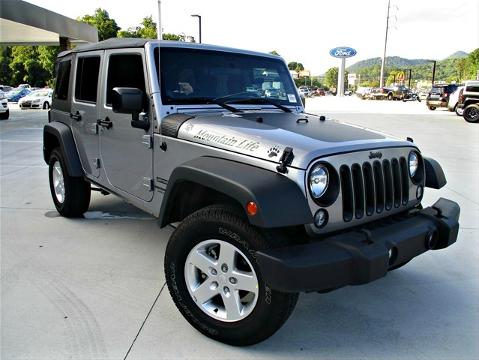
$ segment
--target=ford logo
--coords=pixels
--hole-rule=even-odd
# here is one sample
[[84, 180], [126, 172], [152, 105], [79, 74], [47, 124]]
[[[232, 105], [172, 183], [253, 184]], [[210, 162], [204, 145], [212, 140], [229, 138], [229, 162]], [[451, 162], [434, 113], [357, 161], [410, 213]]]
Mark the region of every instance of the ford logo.
[[358, 52], [354, 49], [349, 47], [337, 47], [330, 50], [330, 55], [337, 58], [346, 58], [355, 56], [357, 53]]

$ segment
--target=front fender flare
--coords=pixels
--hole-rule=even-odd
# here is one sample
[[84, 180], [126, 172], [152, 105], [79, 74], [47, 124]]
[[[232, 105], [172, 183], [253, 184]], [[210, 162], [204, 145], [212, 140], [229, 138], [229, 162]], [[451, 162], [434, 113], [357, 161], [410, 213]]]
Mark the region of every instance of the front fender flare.
[[175, 169], [170, 177], [161, 206], [159, 221], [161, 227], [166, 226], [168, 222], [168, 214], [175, 205], [174, 192], [175, 187], [184, 181], [195, 183], [219, 192], [236, 200], [245, 211], [248, 202], [253, 201], [257, 204], [258, 210], [257, 214], [253, 216], [248, 216], [249, 222], [253, 225], [264, 228], [273, 228], [291, 226], [312, 223], [313, 219], [309, 206], [304, 194], [297, 184], [282, 174], [245, 164], [223, 159], [211, 157], [201, 157], [185, 163]]
[[43, 153], [45, 162], [48, 164], [51, 151], [58, 144], [64, 156], [68, 173], [71, 177], [82, 177], [84, 174], [71, 130], [68, 126], [60, 122], [52, 122], [44, 125], [43, 138]]
[[425, 186], [430, 188], [439, 189], [446, 185], [447, 181], [443, 170], [440, 164], [436, 160], [429, 158], [424, 157], [425, 171], [426, 178], [425, 181]]

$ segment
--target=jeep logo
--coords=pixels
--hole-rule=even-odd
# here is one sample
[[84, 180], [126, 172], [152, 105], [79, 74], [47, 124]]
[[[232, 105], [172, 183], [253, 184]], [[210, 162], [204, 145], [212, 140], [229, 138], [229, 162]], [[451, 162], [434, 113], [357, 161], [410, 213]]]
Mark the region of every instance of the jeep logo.
[[371, 151], [369, 154], [369, 159], [373, 159], [376, 158], [381, 159], [382, 157], [382, 153], [380, 151], [374, 152]]

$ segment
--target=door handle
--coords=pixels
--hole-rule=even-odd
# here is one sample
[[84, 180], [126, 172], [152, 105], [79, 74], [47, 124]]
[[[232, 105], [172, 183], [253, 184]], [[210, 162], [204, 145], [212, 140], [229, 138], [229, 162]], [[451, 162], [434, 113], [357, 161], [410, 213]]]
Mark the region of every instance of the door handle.
[[113, 124], [110, 120], [109, 117], [104, 118], [106, 119], [99, 119], [97, 120], [97, 124], [107, 129], [108, 129], [112, 128]]
[[69, 114], [70, 118], [76, 121], [80, 121], [82, 117], [79, 111], [75, 111], [77, 112], [75, 114], [71, 113]]

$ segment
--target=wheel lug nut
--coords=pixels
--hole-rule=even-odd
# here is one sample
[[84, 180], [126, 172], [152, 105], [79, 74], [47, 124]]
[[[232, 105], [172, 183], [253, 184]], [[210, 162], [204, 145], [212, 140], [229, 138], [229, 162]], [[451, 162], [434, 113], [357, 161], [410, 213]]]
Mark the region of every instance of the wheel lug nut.
[[218, 283], [215, 281], [213, 281], [210, 286], [210, 289], [213, 290], [214, 290], [218, 287]]
[[228, 287], [225, 286], [223, 289], [225, 295], [229, 295], [230, 291]]
[[231, 284], [236, 284], [237, 283], [237, 279], [233, 277], [230, 277], [229, 280]]
[[224, 263], [223, 265], [222, 263], [221, 270], [226, 273], [228, 270], [228, 266]]
[[217, 275], [217, 273], [216, 269], [212, 268], [210, 268], [210, 271], [212, 275]]

